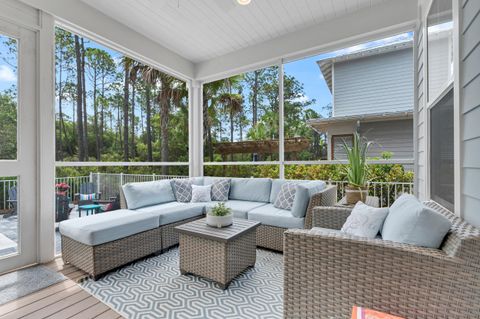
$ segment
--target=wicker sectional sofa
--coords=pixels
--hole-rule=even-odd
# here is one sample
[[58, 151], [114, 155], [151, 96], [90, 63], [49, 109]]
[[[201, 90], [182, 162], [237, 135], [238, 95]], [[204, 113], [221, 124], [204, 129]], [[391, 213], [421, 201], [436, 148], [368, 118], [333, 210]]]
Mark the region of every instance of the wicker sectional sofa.
[[353, 305], [368, 307], [405, 318], [440, 318], [445, 319], [480, 318], [480, 229], [468, 224], [432, 201], [425, 204], [445, 216], [452, 222], [452, 226], [440, 249], [425, 248], [406, 244], [401, 244], [379, 239], [369, 239], [348, 235], [339, 231], [351, 212], [351, 208], [323, 207], [314, 209], [313, 218], [313, 228], [309, 230], [289, 230], [285, 232], [284, 269], [284, 318], [349, 318]]
[[[216, 202], [200, 203], [180, 203], [175, 200], [162, 201], [146, 206], [132, 208], [122, 187], [120, 193], [121, 210], [61, 222], [59, 228], [62, 239], [62, 256], [65, 262], [72, 264], [88, 273], [95, 279], [105, 273], [135, 260], [167, 249], [179, 243], [179, 234], [173, 229], [177, 226], [204, 217], [206, 211]], [[285, 180], [232, 178], [229, 199], [224, 203], [232, 209], [235, 218], [241, 218], [259, 221], [263, 224], [257, 228], [257, 246], [279, 251], [283, 251], [283, 233], [289, 228], [311, 228], [312, 212], [315, 206], [332, 206], [336, 201], [336, 186], [324, 184], [324, 187], [312, 187], [309, 191], [304, 216], [300, 218], [294, 217], [289, 211], [277, 209], [272, 205], [275, 197]], [[212, 183], [215, 178], [194, 178], [197, 185]], [[149, 186], [151, 182], [145, 182], [143, 186]], [[308, 180], [301, 183], [313, 183]]]

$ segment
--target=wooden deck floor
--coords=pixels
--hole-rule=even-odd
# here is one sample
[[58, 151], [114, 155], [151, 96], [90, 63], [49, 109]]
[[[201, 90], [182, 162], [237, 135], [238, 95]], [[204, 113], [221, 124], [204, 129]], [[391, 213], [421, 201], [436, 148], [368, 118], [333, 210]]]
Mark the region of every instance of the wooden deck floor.
[[67, 276], [67, 280], [61, 282], [31, 294], [12, 301], [6, 304], [0, 306], [0, 319], [11, 319], [15, 318], [36, 319], [46, 318], [53, 319], [64, 319], [68, 318], [77, 319], [88, 319], [92, 318], [103, 319], [112, 319], [123, 318], [119, 314], [85, 291], [77, 285], [79, 281], [86, 277], [85, 273], [70, 265], [63, 265], [61, 258], [58, 258], [47, 266]]

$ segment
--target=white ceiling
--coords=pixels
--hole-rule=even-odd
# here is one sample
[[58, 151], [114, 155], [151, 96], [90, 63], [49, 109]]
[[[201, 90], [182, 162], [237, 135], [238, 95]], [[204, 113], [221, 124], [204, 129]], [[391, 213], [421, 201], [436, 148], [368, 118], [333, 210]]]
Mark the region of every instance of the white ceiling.
[[364, 8], [369, 8], [385, 2], [399, 0], [253, 0], [249, 6], [239, 6], [234, 0], [81, 0], [97, 10], [195, 63], [202, 62], [300, 30], [307, 27], [351, 13]]

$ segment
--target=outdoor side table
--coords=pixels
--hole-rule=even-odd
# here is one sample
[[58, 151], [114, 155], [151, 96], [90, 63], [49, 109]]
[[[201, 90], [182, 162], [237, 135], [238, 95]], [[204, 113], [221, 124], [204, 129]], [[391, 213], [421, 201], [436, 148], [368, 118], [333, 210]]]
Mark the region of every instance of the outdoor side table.
[[215, 228], [207, 225], [205, 218], [174, 227], [180, 234], [180, 246], [179, 250], [180, 254], [180, 270], [182, 275], [189, 273], [210, 279], [218, 283], [222, 289], [226, 289], [232, 280], [246, 269], [255, 265], [256, 259], [256, 228], [261, 224], [258, 222], [240, 219], [234, 219], [232, 226], [221, 228]]
[[101, 205], [95, 204], [87, 204], [89, 205], [84, 205], [78, 206], [79, 217], [81, 217], [81, 213], [82, 211], [86, 211], [86, 213], [87, 217], [90, 213], [95, 214], [100, 213]]

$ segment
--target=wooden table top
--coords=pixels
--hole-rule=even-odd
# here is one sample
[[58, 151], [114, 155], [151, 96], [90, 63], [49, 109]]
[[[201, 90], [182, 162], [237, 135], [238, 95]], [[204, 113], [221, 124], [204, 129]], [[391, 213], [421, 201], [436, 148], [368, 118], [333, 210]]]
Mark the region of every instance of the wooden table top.
[[206, 224], [206, 218], [202, 218], [176, 227], [174, 228], [180, 233], [192, 236], [196, 236], [201, 237], [207, 239], [225, 242], [231, 241], [244, 233], [256, 228], [260, 225], [260, 222], [253, 221], [242, 219], [238, 219], [234, 218], [232, 225], [226, 227], [220, 228], [213, 227]]

